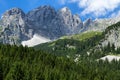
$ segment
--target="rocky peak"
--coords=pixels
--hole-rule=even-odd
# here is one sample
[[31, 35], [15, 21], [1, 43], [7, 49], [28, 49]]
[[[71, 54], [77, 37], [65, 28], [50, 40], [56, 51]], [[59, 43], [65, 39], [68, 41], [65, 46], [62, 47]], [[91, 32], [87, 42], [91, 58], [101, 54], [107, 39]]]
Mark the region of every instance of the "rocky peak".
[[92, 19], [88, 18], [90, 19], [87, 19], [84, 23], [84, 27], [87, 27], [93, 22]]
[[25, 13], [19, 8], [13, 8], [7, 11], [3, 14], [3, 17], [14, 15], [19, 15], [24, 17], [25, 15]]
[[[28, 12], [27, 17], [28, 15], [28, 19], [31, 21], [34, 20], [38, 21], [38, 19], [44, 22], [45, 21], [49, 20], [50, 18], [54, 18], [56, 13], [55, 9], [49, 6], [48, 6], [44, 5], [46, 6], [41, 6], [37, 8], [32, 10], [33, 11]], [[31, 18], [32, 18], [32, 19], [31, 20]]]
[[76, 14], [74, 15], [73, 16], [73, 21], [78, 24], [81, 23], [82, 23], [82, 21], [79, 16], [80, 15]]
[[78, 14], [72, 15], [71, 10], [69, 8], [65, 7], [61, 9], [58, 11], [58, 13], [60, 17], [61, 18], [62, 18], [64, 23], [67, 25], [72, 27], [76, 25], [73, 25], [77, 23], [78, 24], [82, 22]]
[[59, 12], [66, 13], [71, 13], [71, 11], [68, 7], [64, 7], [58, 11], [61, 11]]
[[54, 8], [53, 8], [49, 6], [41, 6], [39, 7], [35, 9], [34, 9], [27, 14], [27, 21], [26, 21], [29, 27], [29, 28], [33, 29], [35, 33], [39, 34], [46, 37], [51, 38], [55, 37], [59, 35], [60, 36], [61, 35], [61, 31], [60, 26], [62, 27], [61, 21], [57, 15], [57, 13]]
[[[58, 11], [58, 13], [60, 16], [61, 17], [65, 20], [67, 19], [71, 20], [69, 19], [72, 18], [72, 14], [69, 8], [65, 7], [61, 9]], [[66, 23], [67, 23], [67, 22], [66, 21]]]
[[13, 24], [16, 25], [22, 25], [23, 27], [24, 24], [25, 14], [21, 9], [17, 8], [13, 8], [9, 10], [4, 13], [2, 19], [1, 19], [4, 24], [4, 26], [13, 25]]
[[0, 38], [2, 41], [1, 40], [2, 43], [17, 44], [21, 42], [22, 40], [26, 40], [30, 38], [29, 34], [28, 31], [29, 33], [29, 28], [27, 27], [25, 19], [26, 19], [26, 15], [25, 14], [21, 9], [17, 8], [13, 8], [9, 10], [4, 13], [2, 18], [1, 21], [0, 25], [2, 26], [2, 33], [0, 31], [0, 34], [2, 34], [1, 37]]
[[[65, 28], [63, 29], [67, 30], [66, 33], [67, 34], [71, 34], [78, 33], [78, 30], [81, 29], [79, 28], [83, 26], [83, 24], [79, 16], [80, 15], [74, 14], [76, 15], [72, 15], [71, 10], [69, 8], [65, 7], [61, 9], [58, 11], [59, 18], [60, 17], [63, 22], [63, 23], [65, 26]], [[66, 28], [67, 28], [68, 29], [66, 29]]]

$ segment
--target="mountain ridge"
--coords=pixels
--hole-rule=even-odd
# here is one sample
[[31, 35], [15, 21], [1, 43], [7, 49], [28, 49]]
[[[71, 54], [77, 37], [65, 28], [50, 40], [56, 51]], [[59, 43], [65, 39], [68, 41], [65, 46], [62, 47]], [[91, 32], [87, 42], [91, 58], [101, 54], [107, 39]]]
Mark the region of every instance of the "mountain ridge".
[[27, 13], [25, 13], [19, 8], [13, 8], [9, 10], [6, 11], [3, 15], [1, 20], [0, 21], [0, 28], [1, 32], [0, 32], [2, 37], [0, 37], [0, 42], [6, 44], [21, 44], [22, 41], [25, 41], [30, 39], [35, 35], [33, 34], [37, 34], [41, 36], [49, 39], [52, 40], [60, 38], [61, 36], [65, 36], [75, 34], [81, 33], [87, 31], [104, 31], [107, 27], [108, 26], [115, 23], [119, 21], [120, 18], [108, 19], [99, 19], [95, 20], [89, 19], [85, 21], [83, 21], [81, 20], [79, 15], [75, 14], [72, 14], [71, 10], [69, 8], [65, 7], [62, 8], [58, 10], [56, 10], [52, 7], [48, 5], [43, 5], [45, 6], [41, 6], [32, 10]]

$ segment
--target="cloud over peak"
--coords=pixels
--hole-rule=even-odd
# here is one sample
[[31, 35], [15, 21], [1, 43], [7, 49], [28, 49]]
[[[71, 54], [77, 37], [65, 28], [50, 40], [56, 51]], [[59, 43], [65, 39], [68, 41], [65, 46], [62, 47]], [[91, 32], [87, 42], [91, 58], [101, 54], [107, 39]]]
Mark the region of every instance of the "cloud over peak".
[[109, 13], [110, 12], [114, 11], [116, 8], [120, 7], [120, 0], [72, 0], [66, 1], [68, 0], [61, 0], [68, 3], [74, 3], [78, 4], [79, 8], [82, 8], [84, 10], [80, 13], [84, 16], [87, 15], [92, 14], [92, 16], [99, 17], [99, 16], [103, 16]]

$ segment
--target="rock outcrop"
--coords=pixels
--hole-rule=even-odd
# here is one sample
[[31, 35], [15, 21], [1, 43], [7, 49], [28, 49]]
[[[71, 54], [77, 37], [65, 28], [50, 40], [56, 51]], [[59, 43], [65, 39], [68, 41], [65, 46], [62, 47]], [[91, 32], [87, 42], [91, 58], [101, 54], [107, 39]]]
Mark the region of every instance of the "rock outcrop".
[[26, 40], [30, 38], [31, 37], [28, 32], [29, 30], [26, 25], [25, 21], [25, 17], [26, 15], [25, 14], [21, 9], [17, 8], [13, 8], [9, 10], [4, 13], [2, 17], [0, 25], [1, 25], [0, 38], [0, 42], [4, 43], [5, 44], [19, 44], [22, 40]]

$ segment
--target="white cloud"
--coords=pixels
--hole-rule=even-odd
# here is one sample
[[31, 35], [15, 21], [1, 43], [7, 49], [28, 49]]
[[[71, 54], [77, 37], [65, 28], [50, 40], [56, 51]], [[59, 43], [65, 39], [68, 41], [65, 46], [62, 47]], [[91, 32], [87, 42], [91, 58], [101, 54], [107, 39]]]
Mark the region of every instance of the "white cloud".
[[83, 15], [92, 14], [96, 17], [103, 16], [107, 14], [107, 13], [112, 11], [116, 8], [120, 6], [120, 0], [71, 0], [68, 2], [75, 3], [76, 3], [80, 6], [78, 7], [85, 9], [80, 13]]

